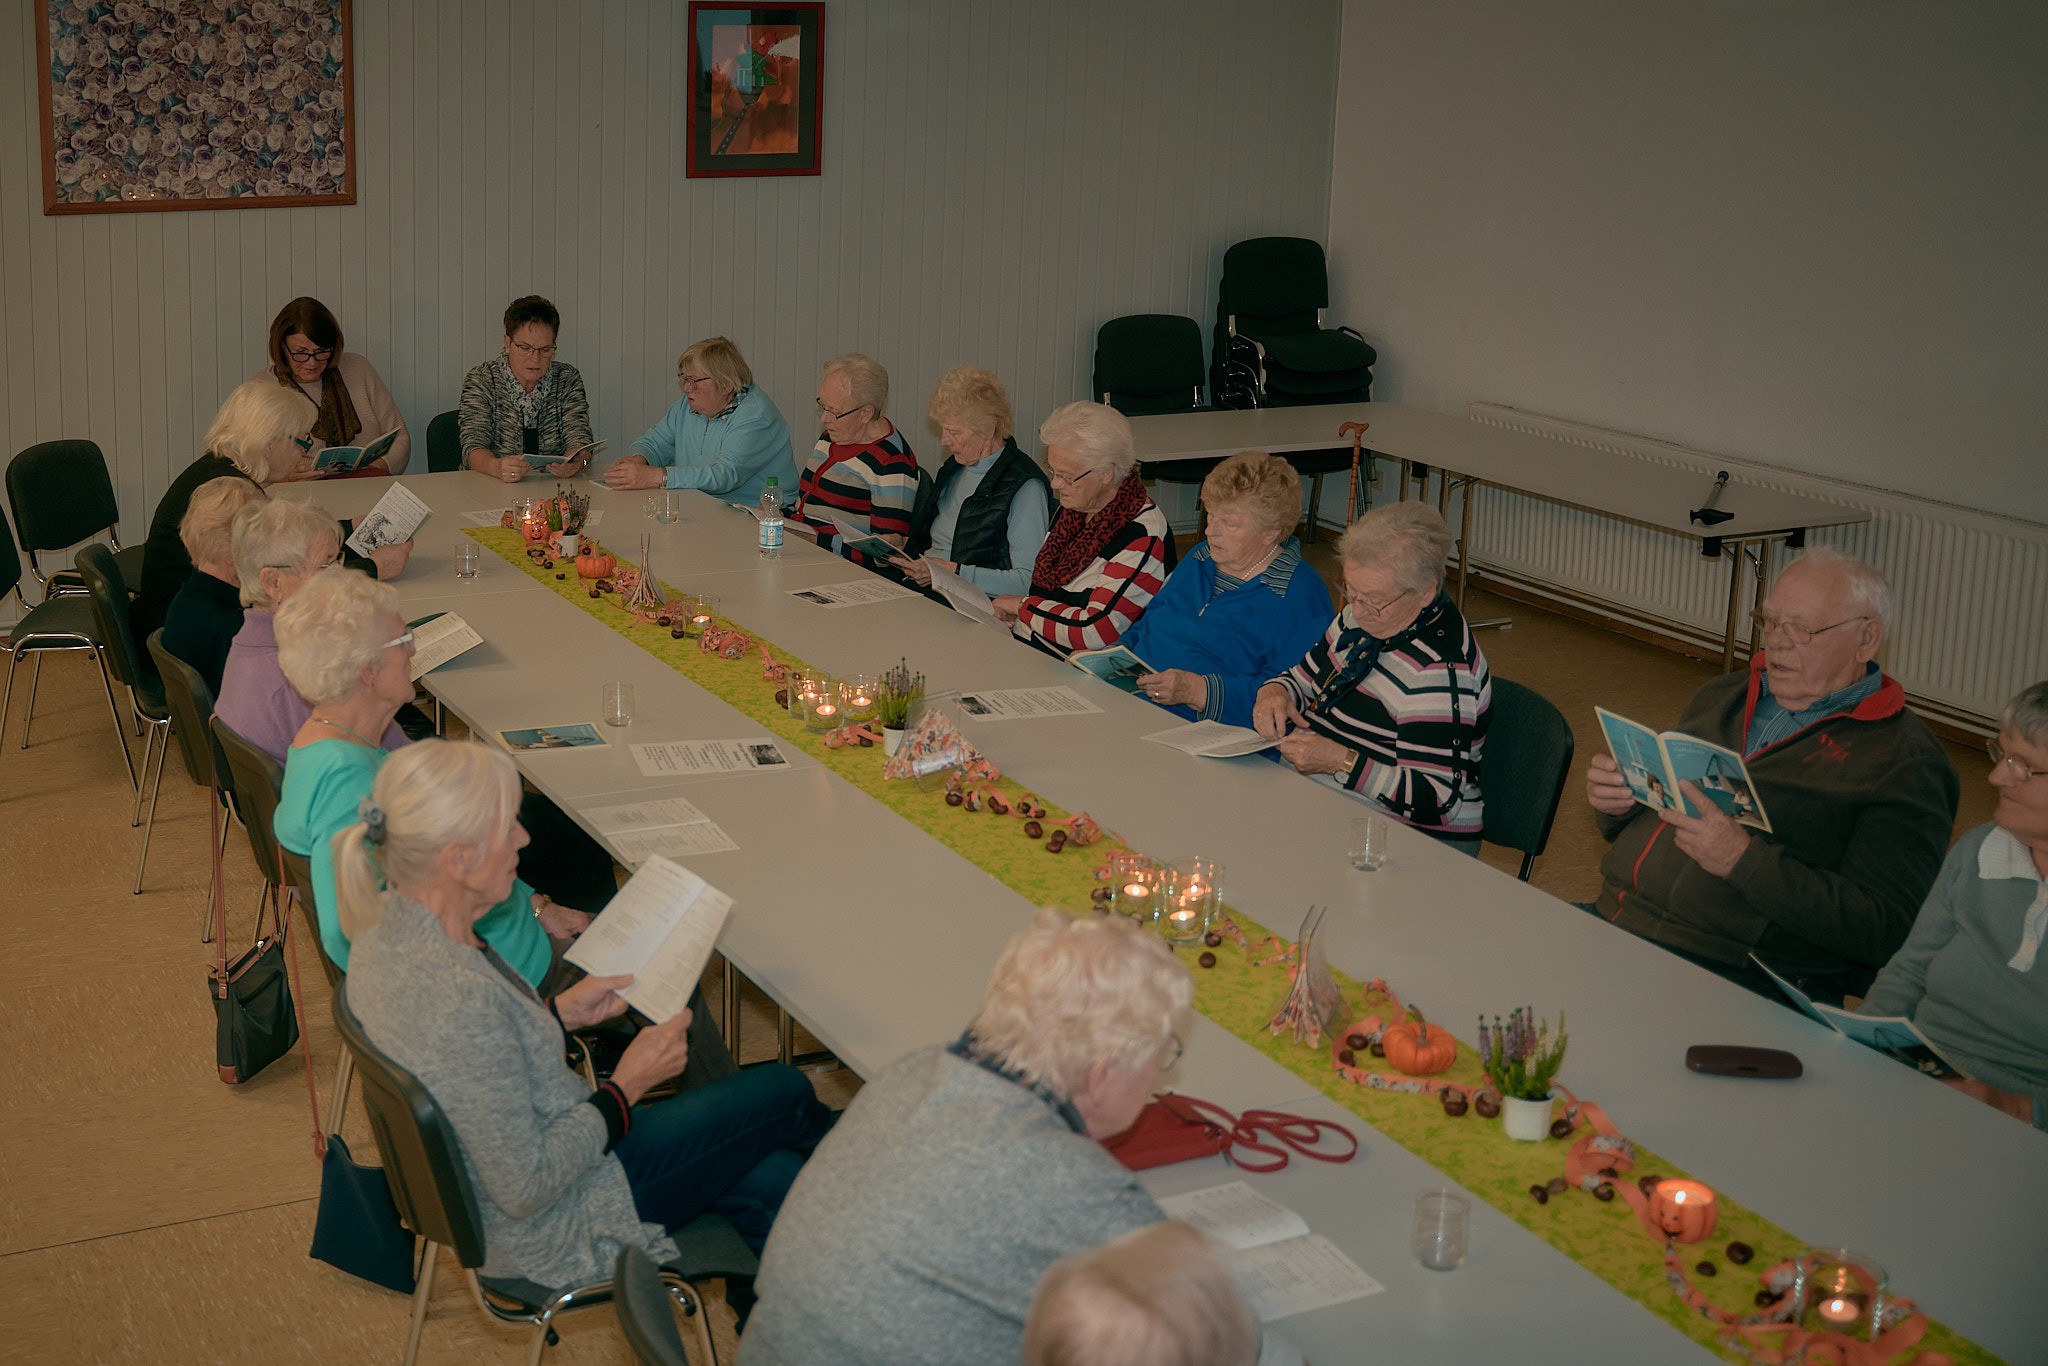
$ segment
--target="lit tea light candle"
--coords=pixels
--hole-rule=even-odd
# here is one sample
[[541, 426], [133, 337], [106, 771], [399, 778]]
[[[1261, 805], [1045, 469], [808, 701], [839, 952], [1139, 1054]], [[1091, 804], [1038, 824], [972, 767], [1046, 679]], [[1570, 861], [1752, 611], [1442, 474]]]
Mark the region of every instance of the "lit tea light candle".
[[1652, 1213], [1657, 1227], [1676, 1242], [1686, 1243], [1701, 1242], [1713, 1233], [1718, 1217], [1716, 1194], [1703, 1184], [1691, 1180], [1671, 1179], [1656, 1184], [1652, 1201]]
[[1832, 1296], [1821, 1301], [1817, 1307], [1817, 1312], [1821, 1319], [1832, 1325], [1845, 1328], [1857, 1324], [1862, 1316], [1862, 1304], [1859, 1296]]
[[1127, 882], [1122, 889], [1125, 896], [1132, 898], [1140, 898], [1146, 895], [1149, 889], [1141, 882]]
[[821, 719], [829, 719], [837, 714], [838, 708], [829, 702], [820, 702], [815, 709], [816, 715]]

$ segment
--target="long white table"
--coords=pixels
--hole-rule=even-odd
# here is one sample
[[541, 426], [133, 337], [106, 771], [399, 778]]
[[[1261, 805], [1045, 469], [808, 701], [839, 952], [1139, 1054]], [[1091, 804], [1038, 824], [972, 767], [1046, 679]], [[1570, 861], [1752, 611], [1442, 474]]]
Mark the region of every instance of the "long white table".
[[[1330, 960], [1357, 978], [1379, 976], [1468, 1038], [1473, 1017], [1525, 1003], [1571, 1013], [1570, 1086], [1605, 1105], [1622, 1129], [1799, 1236], [1856, 1247], [1888, 1268], [1898, 1291], [1993, 1350], [2026, 1361], [2048, 1340], [2048, 1302], [2026, 1290], [2025, 1273], [2048, 1263], [2048, 1138], [1419, 835], [1400, 830], [1386, 868], [1358, 874], [1342, 856], [1352, 801], [1264, 760], [1196, 760], [1142, 740], [1174, 718], [920, 598], [831, 611], [788, 596], [793, 588], [860, 578], [862, 571], [801, 542], [766, 563], [753, 552], [751, 519], [694, 494], [671, 526], [640, 519], [639, 497], [596, 490], [600, 540], [631, 556], [642, 530], [653, 537], [655, 573], [681, 590], [716, 594], [736, 621], [832, 673], [875, 672], [907, 655], [935, 691], [1067, 685], [1093, 698], [1102, 713], [1035, 721], [963, 721], [968, 734], [1010, 775], [1070, 809], [1086, 809], [1137, 847], [1166, 856], [1200, 852], [1222, 859], [1231, 903], [1285, 933], [1310, 903], [1330, 904]], [[989, 966], [1032, 909], [1023, 899], [820, 765], [682, 783], [649, 781], [619, 746], [519, 755], [522, 772], [574, 815], [613, 801], [687, 791], [742, 847], [694, 863], [739, 903], [720, 948], [862, 1076], [911, 1049], [952, 1038], [975, 1010]], [[1475, 1199], [1473, 1261], [1449, 1276], [1420, 1272], [1405, 1251], [1414, 1193], [1443, 1179], [1357, 1122], [1365, 1152], [1343, 1169], [1300, 1162], [1266, 1186], [1391, 1287], [1390, 1293], [1284, 1322], [1317, 1361], [1469, 1359], [1510, 1340], [1525, 1361], [1630, 1360], [1709, 1359], [1633, 1303]], [[452, 607], [488, 642], [427, 678], [436, 695], [477, 732], [595, 718], [603, 681], [635, 682], [638, 719], [614, 739], [738, 738], [761, 728], [518, 572], [452, 578], [461, 511], [505, 505], [507, 489], [472, 473], [403, 477], [435, 509], [399, 587], [410, 614]], [[1229, 1107], [1331, 1105], [1223, 1030], [1198, 1020], [1174, 1085]], [[1736, 1082], [1688, 1073], [1683, 1051], [1699, 1042], [1759, 1044], [1798, 1052], [1808, 1073], [1796, 1083]], [[339, 515], [360, 515], [377, 496], [376, 480], [319, 486], [314, 496]], [[1162, 1189], [1203, 1175], [1192, 1168], [1157, 1177]], [[1533, 1321], [1569, 1326], [1557, 1334], [1529, 1334]]]
[[1368, 402], [1156, 415], [1132, 419], [1138, 455], [1144, 460], [1210, 458], [1247, 450], [1282, 453], [1348, 444], [1338, 431], [1345, 422], [1365, 422], [1364, 449], [1401, 462], [1403, 495], [1411, 472], [1441, 471], [1440, 504], [1453, 490], [1463, 490], [1463, 509], [1458, 531], [1458, 602], [1462, 609], [1470, 562], [1471, 499], [1475, 485], [1489, 484], [1658, 529], [1691, 542], [1705, 558], [1729, 557], [1731, 568], [1722, 668], [1733, 668], [1745, 572], [1752, 570], [1754, 603], [1761, 604], [1769, 581], [1771, 547], [1780, 541], [1798, 547], [1809, 529], [1867, 522], [1869, 513], [1733, 479], [1719, 497], [1719, 509], [1734, 515], [1712, 526], [1691, 521], [1691, 512], [1705, 501], [1710, 488], [1698, 474], [1609, 451], [1394, 403]]

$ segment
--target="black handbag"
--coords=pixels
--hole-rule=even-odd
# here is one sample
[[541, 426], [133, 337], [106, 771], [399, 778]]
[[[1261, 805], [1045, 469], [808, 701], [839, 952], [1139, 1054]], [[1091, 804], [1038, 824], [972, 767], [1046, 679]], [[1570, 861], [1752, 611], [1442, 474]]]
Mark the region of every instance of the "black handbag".
[[220, 864], [219, 803], [215, 801], [213, 813], [214, 926], [217, 954], [208, 971], [208, 990], [215, 1009], [218, 1072], [222, 1083], [234, 1085], [247, 1081], [291, 1049], [300, 1036], [284, 960], [285, 924], [280, 908], [274, 908], [274, 935], [262, 938], [260, 910], [255, 941], [230, 963], [226, 956], [225, 895]]
[[341, 1134], [326, 1135], [322, 1169], [320, 1195], [310, 1255], [350, 1274], [389, 1289], [409, 1294], [416, 1288], [415, 1235], [403, 1226], [383, 1168], [362, 1166], [354, 1161]]

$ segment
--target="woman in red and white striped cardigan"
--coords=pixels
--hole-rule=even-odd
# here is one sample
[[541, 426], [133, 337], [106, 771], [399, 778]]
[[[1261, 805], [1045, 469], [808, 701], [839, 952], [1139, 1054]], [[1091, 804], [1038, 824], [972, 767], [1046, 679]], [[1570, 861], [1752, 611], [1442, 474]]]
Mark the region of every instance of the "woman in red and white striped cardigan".
[[1061, 507], [1034, 563], [1030, 592], [993, 598], [993, 609], [1018, 638], [1061, 658], [1079, 650], [1104, 648], [1115, 643], [1137, 618], [1165, 580], [1166, 521], [1139, 479], [1132, 430], [1122, 414], [1100, 403], [1074, 402], [1055, 410], [1040, 427], [1052, 489]]

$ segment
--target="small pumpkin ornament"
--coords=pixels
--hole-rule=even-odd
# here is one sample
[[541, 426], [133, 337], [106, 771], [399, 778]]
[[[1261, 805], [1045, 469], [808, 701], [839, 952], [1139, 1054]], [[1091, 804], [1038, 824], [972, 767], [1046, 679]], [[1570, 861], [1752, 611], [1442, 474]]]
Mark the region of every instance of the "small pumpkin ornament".
[[616, 557], [603, 551], [601, 546], [593, 542], [580, 549], [575, 559], [576, 569], [580, 578], [593, 580], [602, 578], [612, 573], [616, 567]]
[[1429, 1025], [1419, 1011], [1411, 1010], [1412, 1019], [1392, 1025], [1384, 1030], [1382, 1040], [1386, 1060], [1401, 1073], [1413, 1076], [1428, 1076], [1443, 1073], [1451, 1067], [1457, 1056], [1457, 1042], [1448, 1031]]

